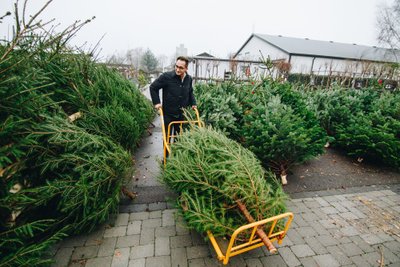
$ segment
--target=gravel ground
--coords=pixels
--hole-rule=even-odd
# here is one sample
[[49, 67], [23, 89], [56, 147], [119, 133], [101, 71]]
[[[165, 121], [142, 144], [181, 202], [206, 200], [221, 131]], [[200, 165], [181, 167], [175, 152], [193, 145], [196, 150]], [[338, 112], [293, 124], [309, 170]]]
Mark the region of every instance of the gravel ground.
[[324, 154], [310, 161], [294, 167], [287, 177], [288, 184], [283, 187], [288, 194], [292, 193], [336, 189], [345, 189], [351, 187], [355, 187], [375, 185], [387, 185], [400, 183], [400, 172], [378, 164], [368, 163], [363, 160], [354, 158], [347, 156], [341, 151], [331, 148], [327, 148]]

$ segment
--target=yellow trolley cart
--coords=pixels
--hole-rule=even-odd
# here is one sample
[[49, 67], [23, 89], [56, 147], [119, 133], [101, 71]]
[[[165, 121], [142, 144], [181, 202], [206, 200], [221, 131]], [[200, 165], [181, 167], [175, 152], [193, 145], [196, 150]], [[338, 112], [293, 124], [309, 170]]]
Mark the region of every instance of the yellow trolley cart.
[[[288, 230], [293, 219], [293, 213], [288, 212], [258, 221], [253, 221], [253, 218], [246, 216], [250, 223], [242, 226], [235, 230], [228, 242], [228, 246], [223, 247], [217, 240], [209, 230], [207, 234], [219, 260], [223, 262], [224, 265], [228, 264], [230, 257], [232, 257], [259, 247], [265, 245], [271, 253], [276, 253], [277, 251], [272, 242], [276, 242], [281, 244]], [[195, 109], [196, 118], [191, 121], [175, 121], [170, 123], [166, 130], [164, 124], [164, 116], [162, 108], [159, 109], [163, 139], [163, 156], [164, 166], [166, 163], [167, 153], [171, 153], [171, 141], [176, 137], [175, 133], [171, 134], [171, 130], [173, 126], [178, 125], [182, 131], [183, 124], [194, 124], [203, 128], [204, 124], [200, 119], [199, 113], [197, 109]], [[241, 233], [250, 233], [244, 241], [239, 237]], [[269, 229], [267, 235], [262, 229]], [[282, 227], [275, 227], [279, 224], [284, 226]]]

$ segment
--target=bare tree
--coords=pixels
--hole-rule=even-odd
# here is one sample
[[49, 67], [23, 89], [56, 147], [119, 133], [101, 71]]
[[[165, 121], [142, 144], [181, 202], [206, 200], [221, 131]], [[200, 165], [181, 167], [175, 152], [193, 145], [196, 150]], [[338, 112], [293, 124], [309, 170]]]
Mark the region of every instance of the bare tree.
[[400, 49], [400, 0], [394, 0], [393, 4], [389, 6], [386, 4], [381, 5], [378, 10], [377, 23], [378, 31], [379, 31], [377, 39], [378, 39], [380, 43], [388, 46], [393, 49], [395, 48]]
[[142, 58], [145, 52], [143, 48], [141, 47], [136, 47], [138, 48], [131, 49], [127, 51], [126, 55], [127, 63], [133, 66], [134, 66], [135, 69], [141, 69], [142, 65], [141, 64]]

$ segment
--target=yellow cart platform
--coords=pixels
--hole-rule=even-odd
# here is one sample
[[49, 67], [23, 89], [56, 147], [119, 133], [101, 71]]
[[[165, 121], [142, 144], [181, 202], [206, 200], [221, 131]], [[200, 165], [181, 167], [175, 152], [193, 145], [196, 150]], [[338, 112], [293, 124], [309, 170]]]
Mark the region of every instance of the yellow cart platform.
[[[275, 242], [281, 244], [288, 230], [293, 219], [293, 213], [287, 212], [282, 214], [261, 220], [252, 222], [236, 229], [230, 238], [227, 246], [223, 246], [221, 241], [220, 243], [209, 230], [207, 233], [208, 237], [216, 253], [219, 260], [223, 262], [224, 265], [228, 264], [230, 257], [232, 257], [259, 247], [266, 245], [268, 249], [272, 254], [278, 252], [271, 242]], [[196, 118], [191, 121], [179, 121], [171, 122], [165, 130], [164, 123], [164, 116], [162, 108], [159, 109], [163, 139], [163, 154], [164, 166], [166, 163], [167, 153], [171, 153], [171, 144], [177, 134], [171, 132], [172, 127], [178, 126], [182, 130], [184, 124], [193, 124], [203, 128], [204, 124], [200, 119], [199, 113], [197, 109], [195, 109]], [[260, 237], [257, 233], [261, 228], [266, 233], [264, 237]], [[240, 237], [242, 233], [247, 233], [247, 237], [244, 241]], [[278, 224], [282, 227], [277, 227]]]

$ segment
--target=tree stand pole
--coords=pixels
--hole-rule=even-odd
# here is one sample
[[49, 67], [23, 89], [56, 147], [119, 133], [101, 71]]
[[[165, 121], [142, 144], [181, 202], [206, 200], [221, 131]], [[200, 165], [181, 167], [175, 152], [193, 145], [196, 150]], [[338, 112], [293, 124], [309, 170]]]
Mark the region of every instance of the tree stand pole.
[[[262, 228], [257, 228], [256, 231], [257, 234], [260, 238], [271, 254], [273, 254], [277, 253], [277, 250], [272, 243]], [[254, 222], [254, 220], [250, 213], [249, 212], [246, 207], [240, 200], [236, 200], [236, 202], [239, 208], [243, 214], [250, 223]]]

